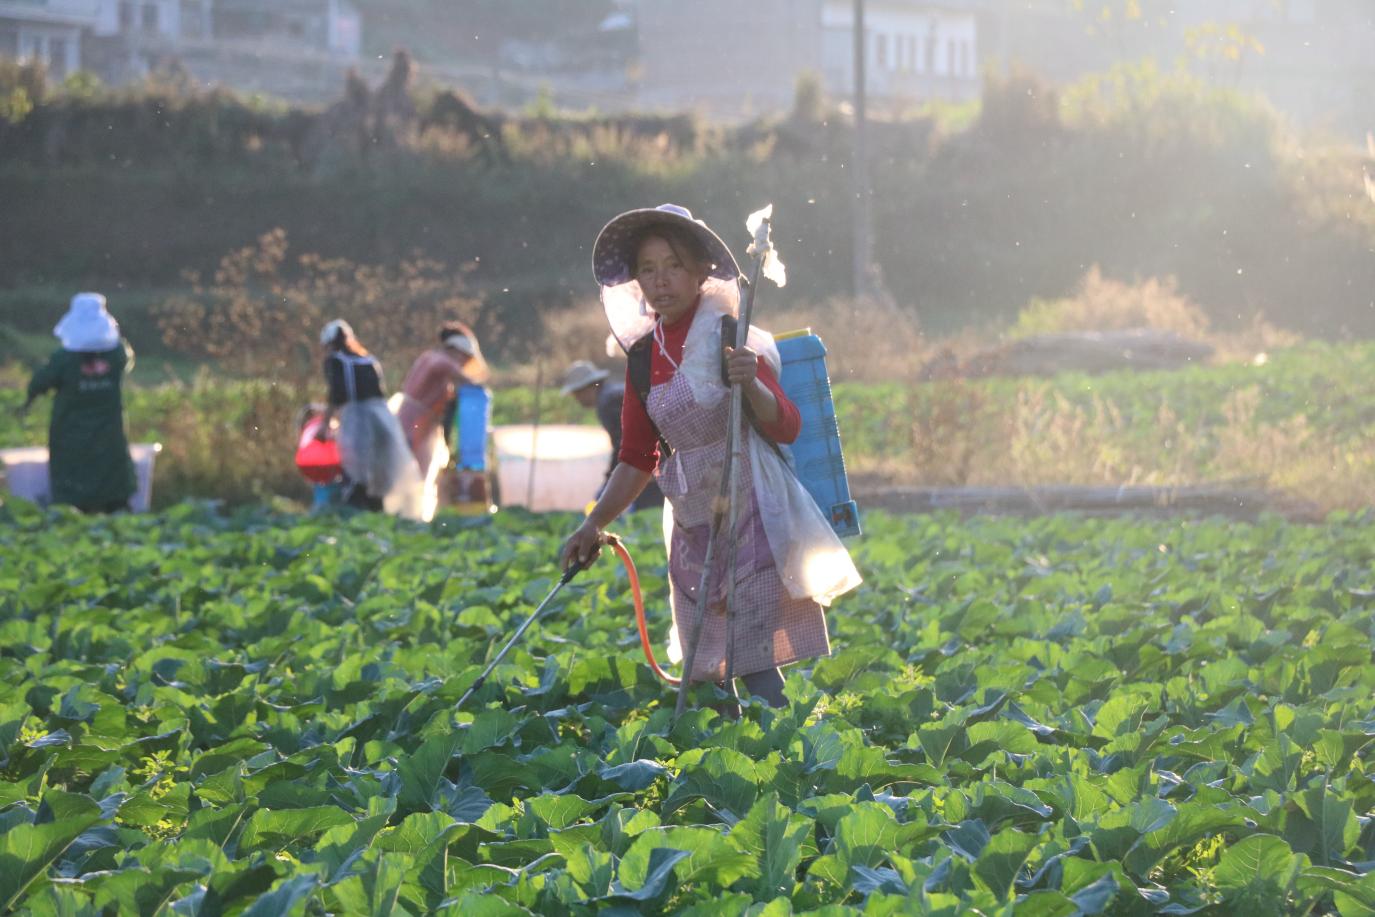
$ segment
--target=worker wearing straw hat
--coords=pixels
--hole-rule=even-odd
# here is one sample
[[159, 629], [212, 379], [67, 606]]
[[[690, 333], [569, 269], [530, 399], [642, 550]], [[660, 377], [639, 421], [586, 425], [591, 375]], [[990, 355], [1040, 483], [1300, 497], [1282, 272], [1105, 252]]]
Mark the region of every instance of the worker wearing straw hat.
[[126, 509], [138, 485], [126, 435], [122, 402], [122, 379], [134, 362], [133, 351], [120, 335], [119, 325], [107, 309], [103, 294], [78, 293], [53, 331], [62, 346], [32, 378], [21, 413], [26, 412], [37, 397], [48, 390], [56, 392], [49, 427], [49, 473], [52, 502], [72, 505], [85, 512], [110, 512]]
[[[780, 360], [770, 335], [750, 328], [747, 347], [736, 349], [723, 343], [722, 318], [738, 316], [740, 268], [720, 237], [683, 207], [667, 205], [620, 214], [601, 231], [593, 250], [593, 267], [611, 329], [631, 360], [648, 350], [650, 391], [642, 401], [628, 371], [619, 463], [597, 504], [564, 546], [564, 562], [588, 561], [599, 553], [603, 531], [655, 477], [667, 499], [670, 596], [676, 634], [698, 634], [687, 681], [721, 681], [729, 673], [742, 676], [746, 688], [773, 705], [783, 705], [781, 665], [830, 653], [823, 606], [860, 582], [847, 552], [779, 452], [768, 443], [791, 442], [800, 430], [800, 414], [778, 386]], [[732, 540], [737, 550], [715, 554], [711, 576], [703, 576], [716, 497], [726, 456], [730, 385], [740, 385], [753, 420], [743, 421], [737, 434], [746, 437], [743, 467], [737, 468], [739, 512]], [[733, 585], [734, 659], [727, 660], [726, 594]], [[711, 582], [705, 603], [697, 595], [701, 582]]]
[[[561, 393], [573, 397], [581, 406], [594, 410], [599, 422], [610, 438], [612, 447], [607, 471], [597, 495], [601, 494], [618, 462], [621, 443], [621, 417], [625, 392], [625, 384], [609, 378], [610, 372], [588, 361], [580, 360], [573, 363], [565, 373]], [[665, 498], [652, 480], [630, 506], [631, 511], [662, 506]]]

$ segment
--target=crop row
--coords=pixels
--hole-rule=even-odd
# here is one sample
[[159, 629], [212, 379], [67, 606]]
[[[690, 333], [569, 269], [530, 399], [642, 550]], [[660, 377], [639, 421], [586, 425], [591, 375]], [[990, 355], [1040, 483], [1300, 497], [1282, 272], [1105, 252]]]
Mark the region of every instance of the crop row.
[[[740, 721], [722, 720], [709, 703], [674, 723], [671, 695], [640, 659], [621, 572], [607, 561], [580, 577], [464, 710], [453, 708], [488, 656], [551, 585], [552, 556], [569, 519], [505, 513], [485, 527], [444, 518], [430, 528], [367, 517], [312, 519], [184, 504], [160, 516], [89, 520], [12, 503], [0, 511], [0, 754], [0, 905], [40, 913], [560, 913], [599, 910], [785, 914], [836, 905], [876, 914], [909, 913], [1368, 913], [1375, 903], [1372, 759], [1375, 536], [1366, 518], [1336, 516], [1322, 527], [1092, 521], [1061, 517], [1025, 522], [872, 516], [855, 552], [868, 583], [832, 611], [836, 655], [789, 674], [787, 709], [748, 707]], [[651, 626], [663, 634], [663, 557], [653, 519], [635, 518], [624, 529], [652, 598]]]

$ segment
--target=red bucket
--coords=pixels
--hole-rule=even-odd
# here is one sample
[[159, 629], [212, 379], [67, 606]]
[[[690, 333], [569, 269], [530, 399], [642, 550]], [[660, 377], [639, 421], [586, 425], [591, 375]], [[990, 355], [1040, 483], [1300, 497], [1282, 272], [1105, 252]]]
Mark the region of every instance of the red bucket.
[[317, 440], [315, 436], [321, 425], [322, 418], [317, 415], [307, 420], [302, 429], [295, 458], [296, 466], [303, 476], [314, 483], [329, 484], [336, 480], [343, 472], [337, 442], [333, 439]]

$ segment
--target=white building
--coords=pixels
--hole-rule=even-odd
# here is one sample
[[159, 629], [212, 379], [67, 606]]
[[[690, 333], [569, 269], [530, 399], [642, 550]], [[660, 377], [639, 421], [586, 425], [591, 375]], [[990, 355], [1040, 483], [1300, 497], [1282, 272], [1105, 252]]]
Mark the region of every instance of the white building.
[[102, 20], [102, 0], [0, 0], [0, 55], [26, 60], [40, 60], [46, 65], [50, 74], [59, 79], [79, 69], [82, 64], [82, 37]]
[[361, 17], [348, 0], [0, 0], [0, 55], [44, 62], [52, 78], [59, 80], [79, 69], [87, 69], [116, 84], [145, 73], [154, 62], [174, 56], [206, 62], [207, 76], [215, 76], [213, 62], [218, 49], [251, 45], [270, 49], [275, 56], [287, 58], [317, 55], [353, 60], [361, 49]]
[[[820, 74], [827, 90], [840, 95], [853, 92], [853, 0], [693, 0], [639, 0], [633, 7], [638, 24], [639, 70], [636, 104], [651, 108], [698, 108], [720, 116], [742, 117], [785, 110], [791, 105], [798, 77], [807, 71]], [[931, 99], [964, 100], [977, 97], [981, 88], [979, 14], [988, 0], [865, 0], [866, 85], [875, 104], [920, 102]]]
[[[901, 0], [865, 0], [866, 85], [875, 98], [923, 101], [931, 99], [964, 100], [977, 97], [980, 87], [980, 71], [977, 18], [971, 4], [914, 3]], [[835, 92], [849, 94], [854, 90], [854, 3], [850, 0], [827, 0], [822, 11], [823, 44], [822, 71], [827, 88]]]

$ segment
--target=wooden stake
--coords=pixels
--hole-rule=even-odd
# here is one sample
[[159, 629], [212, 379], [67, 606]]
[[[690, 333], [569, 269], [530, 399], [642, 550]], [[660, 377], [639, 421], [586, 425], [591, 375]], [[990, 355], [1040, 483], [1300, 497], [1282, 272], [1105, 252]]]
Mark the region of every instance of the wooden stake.
[[[680, 717], [685, 709], [687, 691], [708, 609], [716, 544], [723, 522], [729, 522], [730, 570], [727, 586], [727, 688], [734, 696], [733, 672], [733, 623], [735, 526], [737, 518], [734, 466], [743, 412], [742, 398], [743, 392], [739, 385], [732, 385], [726, 441], [726, 455], [717, 499], [714, 508], [697, 600], [698, 617], [686, 648], [685, 665], [675, 708], [675, 717]], [[747, 287], [744, 310], [737, 324], [737, 347], [747, 339], [757, 285], [759, 280], [765, 253], [761, 251], [756, 257]], [[723, 504], [727, 512], [722, 512]]]

